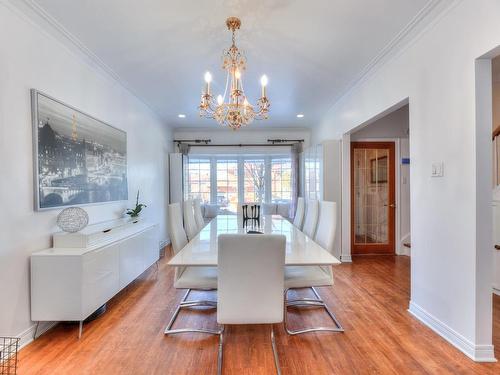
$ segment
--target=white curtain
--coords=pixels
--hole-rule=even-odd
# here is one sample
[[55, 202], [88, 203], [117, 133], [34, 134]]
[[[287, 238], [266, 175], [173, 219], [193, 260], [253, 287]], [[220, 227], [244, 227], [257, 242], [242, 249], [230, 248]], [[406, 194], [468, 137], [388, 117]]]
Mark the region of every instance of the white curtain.
[[290, 217], [294, 218], [296, 210], [297, 199], [301, 193], [300, 190], [300, 176], [301, 172], [300, 171], [301, 162], [302, 143], [297, 143], [292, 146], [291, 151], [292, 178], [292, 197], [290, 211]]

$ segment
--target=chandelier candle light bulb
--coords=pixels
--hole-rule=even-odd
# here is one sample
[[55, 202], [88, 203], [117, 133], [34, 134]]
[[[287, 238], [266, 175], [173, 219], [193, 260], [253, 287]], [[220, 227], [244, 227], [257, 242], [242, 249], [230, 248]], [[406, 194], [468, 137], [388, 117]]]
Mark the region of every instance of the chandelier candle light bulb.
[[212, 79], [211, 73], [207, 71], [205, 74], [204, 78], [206, 83], [206, 93], [209, 94], [210, 94], [210, 83]]
[[220, 124], [228, 127], [234, 130], [238, 129], [251, 123], [254, 119], [258, 120], [267, 119], [270, 107], [270, 103], [266, 95], [266, 87], [268, 83], [268, 78], [264, 74], [261, 78], [261, 83], [262, 87], [261, 96], [254, 107], [248, 100], [243, 89], [242, 74], [246, 68], [246, 59], [244, 55], [238, 48], [235, 41], [235, 32], [241, 28], [241, 21], [235, 17], [229, 17], [226, 21], [226, 25], [232, 33], [232, 44], [223, 54], [222, 67], [227, 73], [226, 87], [224, 93], [228, 92], [227, 101], [225, 96], [218, 95], [216, 100], [210, 92], [210, 84], [212, 77], [209, 72], [205, 72], [205, 89], [201, 97], [199, 108], [200, 116], [216, 120]]
[[268, 83], [268, 79], [266, 75], [263, 75], [260, 80], [262, 88], [262, 92], [261, 96], [264, 97], [266, 97], [266, 87]]

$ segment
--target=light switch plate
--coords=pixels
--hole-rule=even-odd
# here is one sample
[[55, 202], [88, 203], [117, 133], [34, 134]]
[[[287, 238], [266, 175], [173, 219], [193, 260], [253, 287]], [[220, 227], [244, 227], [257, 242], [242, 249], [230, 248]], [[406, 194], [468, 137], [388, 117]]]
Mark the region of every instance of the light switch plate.
[[442, 162], [433, 162], [432, 165], [431, 177], [443, 177], [444, 173], [444, 163]]

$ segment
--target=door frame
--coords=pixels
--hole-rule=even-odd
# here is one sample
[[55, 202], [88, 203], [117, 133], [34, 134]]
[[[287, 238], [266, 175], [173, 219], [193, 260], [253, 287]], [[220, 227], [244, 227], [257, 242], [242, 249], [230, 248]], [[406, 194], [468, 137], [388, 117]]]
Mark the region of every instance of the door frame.
[[355, 228], [354, 221], [355, 216], [354, 213], [354, 166], [353, 159], [355, 145], [363, 144], [367, 146], [372, 145], [387, 146], [392, 154], [394, 162], [394, 167], [390, 172], [390, 177], [394, 183], [389, 186], [390, 190], [389, 194], [393, 196], [396, 208], [388, 212], [392, 218], [393, 225], [389, 227], [389, 238], [393, 246], [392, 252], [386, 252], [381, 249], [382, 246], [377, 244], [367, 245], [374, 250], [366, 254], [399, 255], [400, 229], [400, 172], [399, 168], [400, 148], [400, 142], [399, 138], [366, 138], [364, 139], [358, 139], [354, 141], [350, 141], [349, 153], [350, 157], [349, 175], [350, 175], [349, 187], [350, 205], [350, 245], [351, 255], [365, 255], [365, 254], [356, 252], [355, 247], [354, 232]]

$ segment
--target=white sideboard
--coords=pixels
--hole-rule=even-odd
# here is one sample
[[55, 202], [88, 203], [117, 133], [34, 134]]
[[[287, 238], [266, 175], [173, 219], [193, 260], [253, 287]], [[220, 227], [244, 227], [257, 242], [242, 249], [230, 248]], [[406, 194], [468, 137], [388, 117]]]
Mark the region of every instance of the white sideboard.
[[33, 253], [31, 257], [31, 321], [80, 321], [80, 337], [82, 329], [82, 322], [95, 311], [136, 278], [159, 259], [159, 240], [158, 225], [141, 221], [135, 223], [120, 220], [88, 226], [84, 231], [75, 234], [59, 233], [54, 235], [54, 247]]

